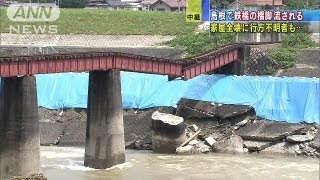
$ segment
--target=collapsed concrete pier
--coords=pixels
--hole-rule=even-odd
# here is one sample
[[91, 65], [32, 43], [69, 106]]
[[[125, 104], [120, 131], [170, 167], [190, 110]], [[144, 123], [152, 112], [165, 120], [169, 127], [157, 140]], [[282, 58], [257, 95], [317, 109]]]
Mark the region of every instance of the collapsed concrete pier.
[[183, 118], [174, 115], [163, 113], [161, 113], [157, 111], [155, 111], [152, 115], [152, 148], [153, 152], [160, 153], [175, 153], [177, 147], [178, 147], [185, 141], [187, 137], [186, 136], [185, 126]]

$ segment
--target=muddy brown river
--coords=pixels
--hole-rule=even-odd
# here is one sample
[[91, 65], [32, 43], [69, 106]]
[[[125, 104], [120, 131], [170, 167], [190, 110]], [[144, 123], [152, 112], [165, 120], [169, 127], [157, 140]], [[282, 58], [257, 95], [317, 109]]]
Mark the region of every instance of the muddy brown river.
[[41, 147], [42, 171], [49, 180], [112, 180], [177, 180], [196, 180], [201, 179], [220, 180], [254, 180], [263, 179], [270, 180], [285, 179], [283, 180], [292, 179], [319, 180], [319, 159], [315, 158], [309, 158], [285, 156], [273, 155], [249, 154], [238, 155], [228, 154], [212, 153], [200, 155], [186, 156], [182, 156], [159, 154], [155, 154], [150, 151], [141, 151], [127, 150], [126, 153], [127, 162], [105, 170], [96, 170], [89, 168], [83, 166], [84, 148], [66, 147]]

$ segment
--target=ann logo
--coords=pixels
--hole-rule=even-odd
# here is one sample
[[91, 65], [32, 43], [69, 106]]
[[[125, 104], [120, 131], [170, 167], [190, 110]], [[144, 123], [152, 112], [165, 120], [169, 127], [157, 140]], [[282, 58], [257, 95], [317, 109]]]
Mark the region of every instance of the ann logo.
[[8, 18], [12, 21], [24, 21], [22, 22], [31, 21], [36, 21], [40, 22], [45, 21], [54, 21], [58, 19], [60, 14], [60, 12], [59, 7], [54, 4], [45, 4], [30, 3], [26, 3], [22, 4], [11, 4], [7, 10], [7, 14]]

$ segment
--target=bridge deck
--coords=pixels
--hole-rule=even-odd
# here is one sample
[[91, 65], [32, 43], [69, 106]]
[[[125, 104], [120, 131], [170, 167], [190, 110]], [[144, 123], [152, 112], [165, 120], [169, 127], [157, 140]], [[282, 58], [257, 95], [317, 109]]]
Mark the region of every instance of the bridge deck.
[[0, 56], [0, 77], [4, 77], [39, 74], [69, 72], [79, 72], [97, 70], [120, 69], [118, 70], [168, 75], [171, 77], [182, 77], [185, 79], [189, 79], [198, 75], [210, 72], [222, 66], [226, 65], [239, 59], [241, 44], [231, 44], [229, 45], [225, 45], [207, 52], [200, 55], [188, 58], [178, 58], [166, 53], [168, 49], [159, 53], [147, 54], [147, 50], [127, 49], [128, 50], [110, 49], [101, 49], [93, 51], [87, 48], [81, 48], [83, 52], [71, 52], [68, 48], [65, 52], [46, 54]]

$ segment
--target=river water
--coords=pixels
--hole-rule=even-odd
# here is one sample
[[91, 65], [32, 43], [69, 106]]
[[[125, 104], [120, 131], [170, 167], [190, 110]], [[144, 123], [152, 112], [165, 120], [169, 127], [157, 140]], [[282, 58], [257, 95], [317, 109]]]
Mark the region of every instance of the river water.
[[41, 156], [43, 173], [50, 180], [105, 180], [141, 180], [145, 179], [149, 180], [187, 180], [210, 179], [225, 180], [233, 179], [240, 180], [249, 180], [266, 179], [270, 180], [283, 179], [294, 179], [319, 180], [319, 159], [315, 158], [310, 158], [283, 156], [276, 156], [256, 154], [237, 155], [229, 154], [212, 153], [200, 155], [186, 156], [155, 154], [150, 151], [142, 151], [126, 150], [126, 156], [127, 162], [105, 170], [96, 170], [89, 168], [83, 166], [84, 148], [67, 147], [41, 147]]

